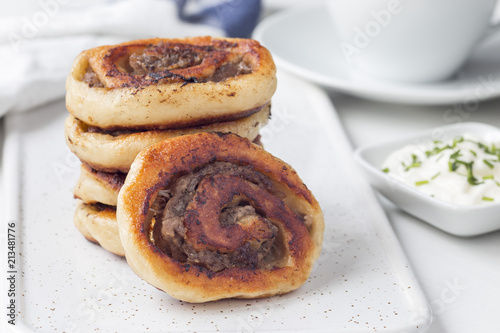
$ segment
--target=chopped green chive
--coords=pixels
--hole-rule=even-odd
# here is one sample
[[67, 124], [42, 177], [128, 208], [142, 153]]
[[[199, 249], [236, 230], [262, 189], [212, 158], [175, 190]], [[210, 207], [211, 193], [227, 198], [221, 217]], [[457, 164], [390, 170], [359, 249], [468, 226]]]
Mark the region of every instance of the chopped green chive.
[[440, 148], [436, 146], [431, 150], [425, 151], [426, 156], [429, 157], [433, 155], [436, 155], [447, 149], [452, 149], [452, 147], [448, 145]]
[[455, 162], [449, 161], [448, 164], [450, 173], [451, 172], [453, 172], [457, 170], [458, 168], [458, 164], [455, 160]]
[[473, 175], [473, 167], [474, 161], [468, 162], [468, 163], [463, 161], [457, 160], [456, 163], [461, 164], [465, 166], [467, 171], [467, 179], [470, 185], [478, 185], [483, 183], [484, 182], [479, 182]]
[[412, 168], [417, 168], [421, 166], [421, 165], [420, 161], [419, 163], [412, 163], [412, 164], [408, 166], [404, 166], [406, 167], [405, 170], [406, 172], [410, 170]]
[[406, 172], [412, 168], [416, 168], [421, 166], [421, 161], [419, 161], [417, 156], [414, 154], [412, 154], [412, 163], [409, 165], [408, 166], [404, 163], [402, 163], [403, 167], [405, 167], [405, 172]]
[[494, 166], [491, 162], [490, 160], [484, 159], [483, 158], [483, 162], [491, 169], [495, 168], [494, 167]]
[[478, 142], [477, 145], [486, 153], [492, 155], [496, 155], [494, 156], [500, 157], [500, 149], [498, 149], [493, 143], [490, 148], [486, 145], [482, 143]]
[[494, 198], [488, 197], [483, 196], [482, 199], [484, 201], [494, 201]]
[[[476, 168], [481, 165], [479, 159], [490, 169], [495, 169], [496, 163], [500, 163], [500, 144], [498, 148], [495, 144], [485, 144], [472, 139], [467, 139], [461, 136], [455, 138], [447, 143], [437, 140], [433, 141], [434, 145], [429, 150], [425, 151], [425, 155], [421, 161], [421, 154], [411, 154], [411, 160], [406, 159], [401, 162], [404, 171], [406, 172], [413, 168], [422, 167], [424, 160], [432, 156], [436, 157], [431, 161], [438, 162], [445, 156], [449, 156], [447, 161], [449, 172], [455, 172], [462, 177], [465, 177], [470, 185], [479, 185], [485, 183], [486, 180], [493, 180], [500, 188], [500, 176], [495, 176], [493, 172], [489, 175], [475, 177], [474, 162], [476, 161]], [[436, 170], [434, 175], [426, 180], [415, 181], [415, 186], [419, 186], [428, 184], [442, 174]], [[475, 145], [471, 148], [462, 149], [463, 145], [458, 145], [463, 142]], [[493, 201], [493, 199], [485, 196], [482, 200]], [[481, 154], [488, 154], [487, 158], [481, 158]], [[390, 168], [386, 168], [381, 171], [388, 173]], [[464, 154], [467, 158], [471, 157], [474, 161], [469, 161], [464, 157]]]
[[439, 172], [437, 173], [433, 176], [432, 176], [431, 180], [433, 180], [438, 177], [441, 173], [442, 172]]
[[389, 171], [389, 168], [385, 168], [381, 170], [385, 173], [389, 173], [390, 169]]
[[461, 156], [462, 156], [460, 152], [460, 150], [458, 150], [455, 152], [451, 155], [450, 154], [450, 159], [456, 159]]
[[456, 147], [456, 144], [459, 143], [463, 142], [464, 140], [464, 138], [462, 137], [458, 137], [456, 138], [455, 138], [453, 143], [453, 147]]
[[[448, 163], [450, 172], [455, 172], [459, 167], [461, 165], [465, 166], [465, 167], [467, 171], [467, 180], [469, 184], [474, 185], [478, 185], [483, 183], [481, 182], [480, 182], [474, 177], [473, 172], [473, 167], [474, 161], [468, 162], [462, 161], [457, 159], [461, 156], [460, 150], [456, 150], [451, 156], [450, 154], [450, 159]], [[463, 142], [463, 137], [462, 140]]]

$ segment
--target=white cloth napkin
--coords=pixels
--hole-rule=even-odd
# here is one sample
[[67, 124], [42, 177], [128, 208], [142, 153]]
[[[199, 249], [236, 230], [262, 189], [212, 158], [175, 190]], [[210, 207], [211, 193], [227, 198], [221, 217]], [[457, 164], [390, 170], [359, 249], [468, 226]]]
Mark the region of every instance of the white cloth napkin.
[[177, 4], [173, 1], [161, 0], [24, 0], [22, 1], [5, 1], [0, 6], [0, 117], [9, 112], [25, 111], [47, 102], [63, 97], [65, 93], [64, 83], [75, 57], [83, 50], [100, 45], [111, 44], [133, 39], [156, 37], [180, 37], [200, 35], [225, 36], [224, 30], [205, 25], [191, 24], [180, 21], [177, 16]]

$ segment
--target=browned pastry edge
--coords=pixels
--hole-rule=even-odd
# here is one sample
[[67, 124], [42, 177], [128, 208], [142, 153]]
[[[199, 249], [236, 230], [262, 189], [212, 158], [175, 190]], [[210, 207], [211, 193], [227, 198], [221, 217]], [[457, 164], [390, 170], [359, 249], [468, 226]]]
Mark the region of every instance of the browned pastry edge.
[[[256, 40], [248, 39], [213, 38], [205, 36], [176, 39], [162, 39], [158, 38], [132, 41], [112, 46], [104, 46], [89, 50], [89, 56], [98, 55], [91, 60], [92, 68], [106, 88], [113, 88], [130, 87], [139, 88], [153, 84], [179, 82], [184, 84], [191, 83], [202, 83], [212, 81], [213, 74], [219, 69], [236, 62], [244, 61], [249, 68], [250, 72], [259, 71], [261, 65], [260, 58], [264, 56], [266, 51]], [[181, 61], [192, 55], [198, 55], [201, 59], [197, 61], [188, 60], [184, 65], [173, 64], [163, 69], [156, 69], [154, 64], [147, 66], [147, 73], [137, 73], [130, 67], [129, 58], [135, 54], [139, 54], [146, 50], [150, 51], [145, 55], [149, 58], [167, 53], [180, 55]]]
[[[162, 128], [198, 125], [223, 120], [233, 120], [249, 115], [259, 107], [269, 102], [276, 89], [276, 68], [270, 52], [255, 40], [205, 37], [195, 37], [182, 39], [164, 39], [160, 38], [132, 41], [116, 45], [103, 46], [84, 51], [75, 59], [71, 72], [66, 81], [66, 107], [72, 115], [88, 124], [102, 129], [135, 128], [146, 129], [151, 127]], [[221, 44], [228, 45], [228, 58], [215, 59], [187, 68], [172, 69], [163, 74], [159, 72], [153, 75], [137, 75], [129, 73], [127, 67], [115, 58], [115, 50], [120, 50], [126, 58], [134, 49], [161, 44], [177, 44], [195, 48]], [[222, 80], [204, 82], [201, 78], [224, 66], [237, 52], [251, 68], [251, 72], [244, 74], [232, 76]], [[90, 67], [103, 87], [92, 85], [83, 80]], [[185, 81], [191, 77], [200, 79]]]
[[[233, 134], [211, 133], [201, 133], [172, 139], [151, 146], [140, 153], [134, 162], [119, 196], [117, 211], [120, 234], [128, 262], [137, 274], [153, 285], [179, 299], [191, 302], [202, 302], [230, 297], [241, 298], [250, 298], [263, 297], [288, 292], [297, 288], [307, 280], [313, 264], [320, 253], [324, 227], [323, 217], [320, 207], [312, 194], [303, 183], [293, 168], [249, 141]], [[266, 270], [234, 267], [217, 272], [213, 272], [201, 267], [187, 265], [172, 258], [160, 251], [150, 240], [150, 231], [145, 225], [149, 211], [159, 191], [164, 188], [181, 175], [185, 175], [200, 167], [215, 162], [227, 162], [239, 165], [248, 165], [273, 180], [275, 186], [285, 193], [284, 202], [302, 215], [310, 217], [313, 222], [309, 231], [304, 227], [289, 227], [286, 220], [282, 229], [289, 254], [288, 263], [284, 266]]]
[[117, 202], [118, 193], [124, 182], [127, 173], [117, 172], [110, 173], [97, 170], [85, 163], [82, 163], [79, 177], [73, 191], [74, 197], [80, 199], [86, 204], [101, 203], [112, 206], [116, 206]]
[[[89, 132], [101, 134], [117, 135], [138, 133], [145, 131], [157, 131], [180, 130], [199, 127], [208, 126], [213, 124], [240, 120], [251, 116], [261, 111], [271, 103], [266, 103], [248, 110], [235, 111], [233, 114], [229, 115], [222, 114], [217, 116], [203, 118], [203, 115], [197, 119], [181, 119], [164, 124], [130, 125], [123, 126], [117, 125], [113, 125], [105, 127], [89, 126]], [[71, 113], [71, 107], [68, 107], [68, 111]]]
[[247, 117], [232, 121], [220, 122], [203, 126], [172, 130], [156, 130], [118, 134], [118, 135], [90, 132], [87, 124], [69, 115], [65, 123], [65, 134], [66, 142], [71, 151], [83, 162], [95, 169], [106, 172], [128, 172], [131, 164], [137, 154], [142, 150], [150, 145], [160, 141], [181, 135], [191, 134], [199, 132], [232, 132], [252, 140], [256, 138], [261, 128], [266, 125], [269, 119], [271, 106], [268, 103], [262, 110]]
[[106, 205], [97, 203], [95, 204], [86, 204], [79, 200], [78, 201], [74, 216], [74, 223], [76, 227], [85, 238], [91, 242], [99, 245], [108, 251], [119, 256], [124, 256], [124, 251], [119, 237], [118, 226], [116, 218], [116, 207]]
[[[98, 170], [83, 162], [82, 161], [80, 175], [74, 190], [74, 197], [81, 200], [86, 204], [101, 203], [112, 206], [117, 206], [117, 201], [118, 193], [124, 183], [127, 174], [122, 172], [106, 172]], [[260, 134], [253, 141], [253, 143], [263, 147], [263, 145], [260, 139]]]

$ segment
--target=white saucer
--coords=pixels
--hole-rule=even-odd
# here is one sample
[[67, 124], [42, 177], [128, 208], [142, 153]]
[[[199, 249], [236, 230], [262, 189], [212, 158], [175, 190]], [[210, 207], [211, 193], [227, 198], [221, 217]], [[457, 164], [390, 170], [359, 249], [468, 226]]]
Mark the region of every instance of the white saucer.
[[265, 19], [257, 26], [253, 37], [258, 40], [271, 51], [278, 66], [312, 82], [317, 83], [325, 87], [353, 95], [375, 100], [411, 104], [452, 104], [457, 103], [470, 104], [500, 96], [500, 36], [493, 36], [479, 47], [468, 62], [457, 76], [447, 81], [429, 84], [407, 84], [384, 81], [364, 76], [352, 69], [341, 55], [327, 10], [322, 6], [296, 8], [273, 15]]

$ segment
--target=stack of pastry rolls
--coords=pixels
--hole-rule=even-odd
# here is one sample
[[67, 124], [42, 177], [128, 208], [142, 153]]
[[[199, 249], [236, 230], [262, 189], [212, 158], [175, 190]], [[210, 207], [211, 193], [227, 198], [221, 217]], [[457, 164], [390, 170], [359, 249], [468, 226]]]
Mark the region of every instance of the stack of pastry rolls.
[[70, 150], [82, 161], [81, 172], [73, 193], [78, 200], [74, 218], [75, 226], [87, 239], [120, 256], [124, 256], [124, 250], [120, 241], [116, 216], [117, 198], [131, 165], [138, 153], [153, 144], [175, 137], [203, 132], [233, 133], [253, 141], [258, 140], [259, 131], [268, 121], [270, 114], [270, 102], [276, 88], [276, 71], [271, 54], [255, 40], [200, 37], [179, 39], [158, 39], [138, 40], [112, 46], [104, 46], [84, 51], [76, 59], [66, 83], [66, 105], [70, 114], [65, 123], [65, 138]]

